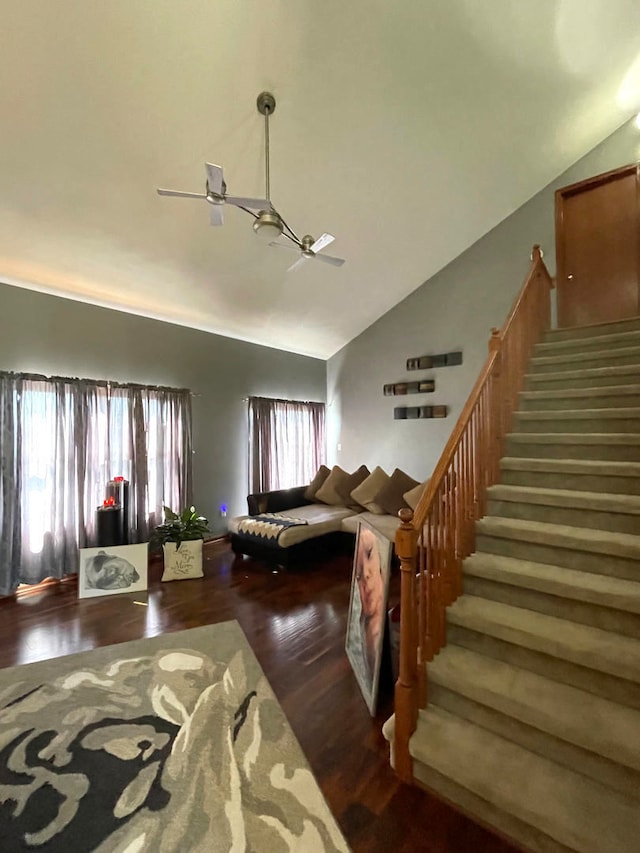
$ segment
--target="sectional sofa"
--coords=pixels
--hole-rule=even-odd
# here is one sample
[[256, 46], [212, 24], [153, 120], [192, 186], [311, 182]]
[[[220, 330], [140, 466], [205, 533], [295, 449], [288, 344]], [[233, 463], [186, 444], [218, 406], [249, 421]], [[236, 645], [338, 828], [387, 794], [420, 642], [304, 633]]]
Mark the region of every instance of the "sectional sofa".
[[231, 544], [235, 554], [248, 556], [285, 566], [317, 559], [338, 553], [351, 553], [359, 521], [364, 520], [393, 542], [399, 522], [398, 513], [402, 507], [415, 507], [428, 481], [421, 483], [396, 468], [390, 476], [378, 466], [371, 473], [365, 465], [350, 474], [336, 465], [330, 470], [322, 465], [310, 484], [289, 489], [250, 494], [248, 498], [248, 515], [232, 518], [229, 523]]

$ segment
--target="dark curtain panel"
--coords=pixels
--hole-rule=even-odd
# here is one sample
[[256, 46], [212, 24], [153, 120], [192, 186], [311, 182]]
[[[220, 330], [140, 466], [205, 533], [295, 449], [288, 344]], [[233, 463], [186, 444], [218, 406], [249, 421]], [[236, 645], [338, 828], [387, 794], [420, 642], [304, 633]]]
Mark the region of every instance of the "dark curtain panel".
[[20, 410], [19, 403], [22, 387], [22, 378], [13, 375], [0, 373], [0, 594], [4, 585], [2, 575], [5, 567], [14, 566], [19, 559], [20, 549], [21, 511], [20, 503], [14, 499], [21, 489], [21, 472], [19, 464], [21, 453], [21, 439]]
[[250, 396], [248, 405], [249, 427], [249, 492], [258, 492], [292, 487], [309, 483], [325, 459], [325, 403], [290, 401]]
[[190, 391], [62, 378], [48, 378], [0, 373], [0, 457], [2, 472], [0, 483], [0, 594], [9, 594], [21, 583], [31, 584], [77, 571], [78, 548], [96, 545], [96, 509], [103, 501], [107, 482], [117, 475], [129, 480], [129, 542], [144, 542], [161, 519], [163, 504], [178, 510], [192, 503], [192, 453], [191, 398]]

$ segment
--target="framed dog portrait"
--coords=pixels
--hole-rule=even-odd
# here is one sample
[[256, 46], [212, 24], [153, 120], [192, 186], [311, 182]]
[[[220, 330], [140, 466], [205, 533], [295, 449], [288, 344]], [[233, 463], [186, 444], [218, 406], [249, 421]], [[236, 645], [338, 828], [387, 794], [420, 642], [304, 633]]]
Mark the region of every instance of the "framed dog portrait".
[[371, 716], [375, 716], [379, 684], [386, 616], [391, 559], [393, 543], [380, 532], [365, 522], [359, 521], [356, 537], [346, 641], [346, 653]]
[[148, 585], [148, 543], [139, 544], [89, 548], [80, 550], [78, 582], [78, 598], [85, 598], [146, 590]]

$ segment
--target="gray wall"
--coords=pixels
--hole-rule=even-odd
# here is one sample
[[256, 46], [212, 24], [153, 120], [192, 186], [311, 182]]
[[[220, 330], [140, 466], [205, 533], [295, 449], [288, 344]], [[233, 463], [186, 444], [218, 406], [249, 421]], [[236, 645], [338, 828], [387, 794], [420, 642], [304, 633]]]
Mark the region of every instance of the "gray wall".
[[[330, 359], [327, 368], [328, 459], [352, 470], [361, 464], [380, 465], [390, 472], [396, 465], [420, 480], [430, 475], [484, 362], [491, 328], [502, 325], [529, 268], [531, 247], [536, 242], [542, 246], [551, 275], [555, 275], [554, 206], [555, 189], [640, 159], [640, 130], [630, 121], [404, 300]], [[407, 373], [405, 367], [407, 357], [458, 350], [463, 349], [462, 366]], [[393, 405], [432, 404], [448, 404], [449, 416], [442, 420], [393, 421]], [[434, 394], [384, 398], [382, 390], [385, 383], [433, 377], [437, 385]]]
[[226, 530], [226, 521], [219, 516], [219, 504], [227, 502], [230, 516], [246, 512], [247, 476], [247, 423], [245, 396], [254, 395], [321, 401], [325, 400], [325, 362], [182, 327], [0, 284], [0, 369], [58, 375], [97, 378], [190, 388], [193, 393], [194, 455], [194, 499], [199, 510], [209, 517], [214, 533]]

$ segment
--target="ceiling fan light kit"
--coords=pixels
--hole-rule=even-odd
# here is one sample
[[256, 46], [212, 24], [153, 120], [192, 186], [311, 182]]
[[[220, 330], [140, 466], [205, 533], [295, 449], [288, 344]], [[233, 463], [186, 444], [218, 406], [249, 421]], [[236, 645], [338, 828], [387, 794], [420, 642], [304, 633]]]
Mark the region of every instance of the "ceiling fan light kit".
[[269, 211], [261, 211], [255, 219], [253, 223], [253, 229], [260, 238], [266, 242], [277, 239], [283, 233], [284, 227], [281, 217], [274, 210]]
[[[223, 224], [223, 208], [225, 204], [230, 204], [239, 208], [254, 218], [253, 227], [256, 234], [269, 245], [295, 251], [301, 256], [288, 270], [294, 270], [308, 259], [316, 259], [335, 266], [340, 266], [344, 263], [343, 259], [318, 254], [321, 250], [335, 239], [333, 235], [326, 233], [316, 240], [310, 235], [305, 235], [301, 240], [273, 206], [270, 197], [269, 116], [275, 111], [276, 101], [272, 93], [264, 91], [257, 96], [257, 110], [265, 119], [265, 199], [260, 199], [228, 196], [221, 166], [205, 163], [207, 177], [205, 193], [187, 192], [157, 188], [158, 195], [203, 199], [211, 205], [210, 214], [210, 225], [219, 226]], [[294, 246], [274, 241], [281, 236], [286, 237]]]

